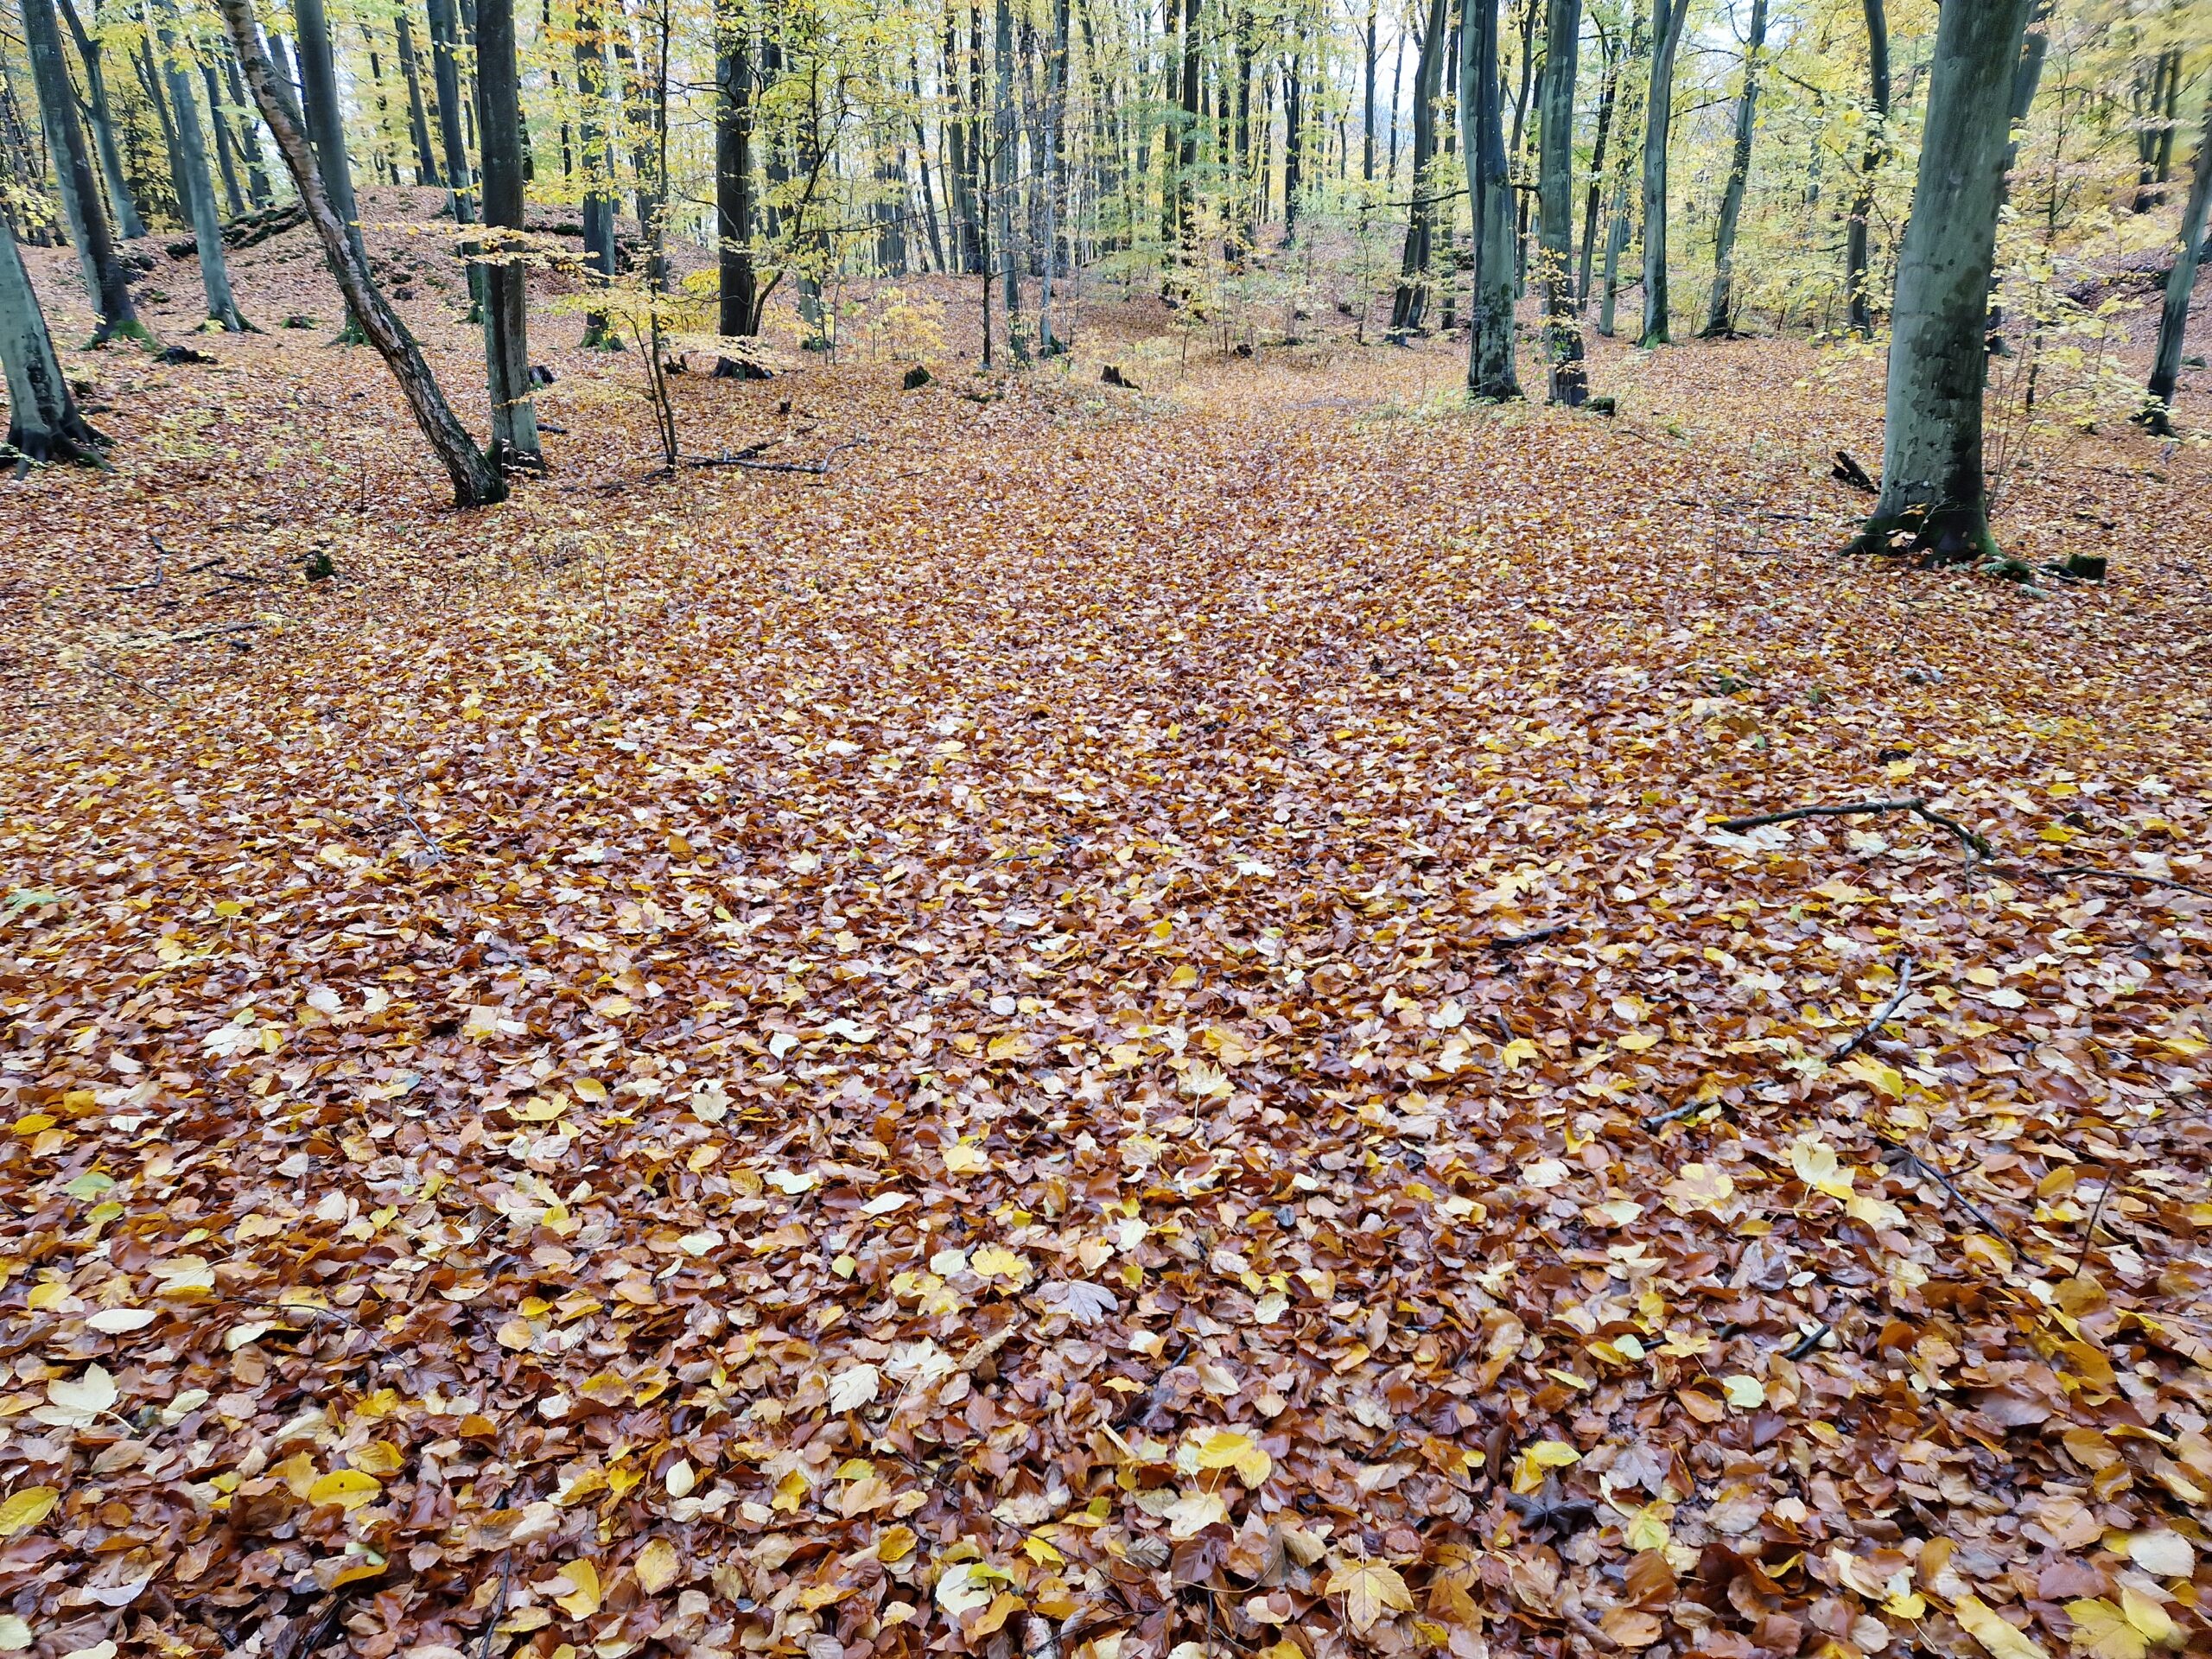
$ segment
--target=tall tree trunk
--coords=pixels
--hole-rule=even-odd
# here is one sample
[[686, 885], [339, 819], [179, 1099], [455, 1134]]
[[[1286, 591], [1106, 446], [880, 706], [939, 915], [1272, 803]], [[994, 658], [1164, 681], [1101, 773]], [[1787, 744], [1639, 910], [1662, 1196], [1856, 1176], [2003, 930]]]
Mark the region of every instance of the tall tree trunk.
[[1595, 240], [1602, 203], [1606, 155], [1616, 111], [1624, 48], [1611, 32], [1600, 28], [1602, 63], [1600, 99], [1586, 196], [1574, 298], [1578, 310], [1587, 305], [1591, 290]]
[[1414, 84], [1411, 206], [1402, 259], [1401, 278], [1393, 300], [1391, 331], [1402, 334], [1421, 327], [1427, 303], [1435, 200], [1441, 186], [1433, 175], [1436, 118], [1449, 24], [1447, 0], [1430, 0], [1425, 31], [1421, 39]]
[[1062, 173], [1065, 161], [1063, 129], [1070, 44], [1070, 0], [1053, 0], [1045, 92], [1044, 181], [1044, 259], [1039, 296], [1039, 345], [1042, 353], [1052, 356], [1064, 348], [1052, 332], [1052, 314], [1055, 275], [1060, 261], [1058, 212]]
[[1875, 175], [1889, 159], [1890, 74], [1888, 37], [1885, 0], [1863, 0], [1869, 42], [1871, 118], [1847, 231], [1847, 289], [1849, 332], [1861, 339], [1872, 339], [1874, 320], [1869, 287], [1869, 234], [1875, 195]]
[[739, 0], [719, 0], [715, 7], [717, 101], [716, 108], [715, 197], [718, 284], [717, 332], [739, 337], [753, 331], [756, 283], [753, 253], [753, 74], [750, 21]]
[[410, 16], [403, 9], [395, 18], [397, 49], [407, 91], [410, 135], [416, 154], [416, 181], [422, 186], [442, 188], [443, 181], [431, 137], [418, 56], [413, 41]]
[[[2056, 0], [2035, 0], [2012, 78], [2006, 139], [2004, 148], [1998, 188], [1998, 213], [2000, 221], [2009, 197], [2011, 175], [2018, 157], [2018, 130], [2032, 106], [2048, 52], [2048, 22]], [[2004, 337], [2004, 312], [1996, 292], [1996, 275], [1993, 269], [1985, 331], [1986, 349], [1993, 355], [2008, 355], [2010, 349]]]
[[2212, 213], [2212, 91], [2208, 91], [2205, 130], [2196, 153], [2190, 190], [2183, 212], [2180, 237], [2165, 287], [2145, 422], [2155, 434], [2171, 435], [2171, 410], [2176, 396], [2189, 311], [2197, 271], [2204, 255], [2209, 213]]
[[274, 200], [257, 130], [257, 118], [244, 86], [235, 54], [226, 51], [224, 55], [224, 73], [231, 106], [238, 111], [237, 141], [245, 164], [248, 198], [256, 209], [265, 209]]
[[1375, 0], [1370, 0], [1363, 36], [1363, 140], [1362, 182], [1371, 183], [1375, 176], [1376, 157], [1376, 105], [1378, 49], [1378, 19]]
[[1513, 213], [1512, 190], [1504, 140], [1498, 61], [1499, 10], [1504, 0], [1467, 0], [1462, 29], [1459, 107], [1463, 130], [1462, 145], [1471, 206], [1473, 279], [1470, 308], [1468, 386], [1471, 396], [1503, 400], [1522, 396], [1515, 365]]
[[68, 73], [53, 0], [22, 0], [22, 12], [35, 81], [45, 117], [56, 171], [63, 179], [65, 207], [70, 207], [70, 229], [89, 289], [100, 315], [94, 344], [119, 334], [150, 341], [150, 335], [137, 317], [127, 283], [127, 273], [117, 254]]
[[[922, 111], [925, 108], [918, 54], [910, 54], [910, 78], [914, 111], [912, 119], [919, 171], [919, 181], [932, 266], [939, 272], [951, 272], [956, 268], [948, 263], [938, 206], [932, 190], [926, 129]], [[950, 126], [950, 122], [941, 122], [941, 126]], [[948, 200], [948, 211], [954, 211]]]
[[1255, 243], [1257, 219], [1262, 210], [1256, 201], [1259, 173], [1254, 163], [1251, 123], [1251, 97], [1254, 65], [1253, 43], [1254, 20], [1249, 6], [1242, 6], [1236, 14], [1234, 24], [1234, 51], [1236, 76], [1233, 159], [1225, 213], [1232, 258], [1239, 259]]
[[217, 0], [249, 85], [322, 245], [325, 257], [365, 338], [385, 357], [418, 424], [448, 471], [458, 506], [469, 507], [499, 501], [506, 493], [505, 483], [454, 416], [416, 342], [374, 285], [355, 232], [330, 199], [302, 117], [264, 54], [257, 37], [250, 0]]
[[1389, 159], [1386, 176], [1394, 182], [1396, 176], [1400, 147], [1399, 96], [1402, 83], [1402, 61], [1406, 35], [1406, 29], [1402, 25], [1395, 29], [1389, 122]]
[[[1182, 0], [1162, 0], [1162, 157], [1160, 169], [1160, 238], [1163, 265], [1173, 264], [1178, 243], [1178, 185], [1179, 157], [1178, 137], [1180, 118], [1180, 78], [1179, 22]], [[1173, 283], [1166, 284], [1163, 291], [1173, 292]]]
[[1643, 175], [1643, 264], [1644, 312], [1638, 343], [1644, 349], [1670, 342], [1668, 278], [1667, 213], [1668, 166], [1675, 62], [1690, 0], [1655, 0], [1653, 27], [1654, 47], [1647, 98]]
[[157, 0], [157, 35], [177, 139], [175, 158], [177, 192], [189, 212], [209, 320], [230, 333], [245, 332], [248, 327], [239, 313], [230, 285], [222, 237], [222, 219], [207, 166], [205, 142], [189, 73], [181, 59], [179, 44], [173, 29], [169, 0]]
[[60, 0], [60, 11], [79, 52], [84, 67], [92, 137], [99, 166], [114, 211], [116, 233], [126, 241], [144, 237], [148, 231], [130, 191], [115, 133], [115, 126], [103, 68], [101, 43], [86, 30], [71, 0]]
[[1016, 323], [1020, 304], [1018, 258], [1014, 229], [1017, 220], [1015, 195], [1018, 178], [1019, 138], [1015, 112], [1014, 21], [1009, 0], [995, 0], [994, 44], [995, 114], [991, 163], [994, 230], [1000, 264], [1003, 303], [1007, 315], [1008, 346], [1018, 364], [1027, 356]]
[[1983, 460], [1984, 334], [2012, 92], [2031, 0], [1980, 0], [1980, 3], [1945, 5], [1940, 14], [1912, 211], [1901, 245], [1890, 353], [1881, 495], [1857, 548], [1879, 551], [1904, 543], [1955, 563], [1995, 555], [1988, 527]]
[[357, 258], [365, 270], [368, 265], [350, 172], [333, 49], [323, 0], [293, 0], [306, 130], [314, 147], [327, 203], [345, 223]]
[[[574, 51], [584, 188], [582, 209], [587, 283], [604, 289], [617, 275], [617, 161], [611, 134], [607, 47], [604, 26], [604, 0], [576, 0]], [[603, 310], [587, 311], [582, 346], [587, 349], [620, 349], [620, 341]], [[722, 332], [748, 333], [752, 315], [749, 301], [741, 327]]]
[[[433, 82], [444, 160], [442, 173], [450, 212], [457, 227], [477, 223], [470, 162], [464, 123], [464, 103], [460, 70], [462, 46], [455, 0], [426, 0], [426, 15], [432, 50]], [[471, 303], [469, 321], [480, 322], [486, 291], [485, 270], [479, 260], [479, 245], [473, 238], [462, 238], [458, 251], [467, 264]]]
[[518, 466], [543, 470], [543, 463], [531, 391], [527, 343], [526, 266], [524, 260], [524, 200], [513, 0], [478, 0], [477, 15], [479, 128], [481, 142], [485, 225], [494, 233], [486, 243], [485, 340], [492, 418], [491, 461], [503, 470]]
[[1751, 16], [1741, 86], [1735, 115], [1733, 147], [1716, 232], [1715, 276], [1702, 336], [1710, 339], [1732, 334], [1732, 260], [1736, 234], [1748, 181], [1755, 131], [1758, 81], [1767, 32], [1768, 0], [1752, 0]]
[[10, 414], [5, 442], [18, 461], [18, 469], [58, 459], [103, 465], [102, 452], [107, 441], [87, 424], [78, 410], [54, 350], [44, 316], [11, 233], [0, 226], [0, 366], [4, 366]]
[[1573, 248], [1573, 128], [1581, 14], [1580, 0], [1548, 0], [1539, 168], [1541, 273], [1548, 369], [1548, 401], [1579, 408], [1588, 397], [1584, 343], [1573, 302], [1571, 264]]
[[1178, 124], [1174, 197], [1174, 257], [1186, 266], [1195, 263], [1197, 228], [1195, 208], [1203, 92], [1199, 0], [1185, 0], [1181, 29], [1180, 119]]
[[200, 62], [201, 79], [207, 96], [214, 149], [216, 153], [229, 216], [241, 217], [246, 210], [235, 160], [232, 127], [226, 116], [221, 85], [213, 62]]
[[[1286, 245], [1294, 240], [1301, 199], [1306, 183], [1309, 112], [1304, 75], [1303, 41], [1294, 39], [1293, 54], [1284, 67], [1285, 94], [1285, 140], [1283, 173], [1283, 204]], [[1439, 65], [1439, 79], [1441, 86], [1444, 66]]]

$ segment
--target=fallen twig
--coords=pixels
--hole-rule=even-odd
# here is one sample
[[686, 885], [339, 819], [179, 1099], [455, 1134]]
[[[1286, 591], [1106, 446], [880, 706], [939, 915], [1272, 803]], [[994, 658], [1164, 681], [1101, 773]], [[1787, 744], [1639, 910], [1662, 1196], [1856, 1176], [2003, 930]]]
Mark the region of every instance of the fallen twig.
[[1793, 1361], [1801, 1360], [1816, 1351], [1832, 1333], [1833, 1327], [1823, 1320], [1814, 1331], [1802, 1334], [1799, 1339], [1783, 1351], [1784, 1357]]
[[1649, 1133], [1669, 1124], [1688, 1120], [1711, 1107], [1725, 1109], [1725, 1103], [1715, 1100], [1693, 1101], [1658, 1114], [1648, 1116], [1642, 1120], [1643, 1128]]
[[1897, 984], [1896, 991], [1869, 1023], [1854, 1036], [1832, 1051], [1827, 1058], [1830, 1065], [1840, 1064], [1866, 1045], [1897, 1010], [1910, 993], [1914, 961], [1909, 954], [1899, 957], [1897, 970]]
[[106, 590], [117, 593], [129, 593], [156, 588], [162, 585], [165, 576], [164, 567], [166, 550], [158, 538], [149, 537], [149, 542], [156, 553], [156, 569], [152, 577], [139, 582], [123, 584], [111, 584]]
[[1885, 1143], [1890, 1145], [1903, 1160], [1937, 1182], [1952, 1199], [1988, 1231], [2003, 1240], [2018, 1254], [2024, 1255], [2008, 1232], [1967, 1198], [1944, 1172], [1927, 1161], [1910, 1148], [1892, 1143]]
[[869, 441], [864, 438], [855, 438], [834, 446], [816, 461], [808, 462], [772, 461], [754, 459], [742, 454], [715, 458], [687, 458], [684, 464], [690, 466], [734, 466], [748, 469], [811, 475], [824, 475], [831, 471], [831, 461], [841, 452], [862, 446]]
[[2069, 1276], [2079, 1279], [2086, 1265], [2087, 1259], [2093, 1244], [2094, 1233], [2101, 1221], [2102, 1211], [2115, 1183], [2113, 1173], [2107, 1168], [2099, 1198], [2091, 1215], [2072, 1273]]
[[1562, 924], [1550, 925], [1516, 935], [1502, 936], [1488, 941], [1489, 948], [1494, 950], [1510, 950], [1536, 944], [1567, 932], [1569, 925]]
[[258, 630], [260, 624], [252, 620], [209, 627], [171, 635], [154, 636], [122, 642], [118, 649], [137, 649], [186, 643]]
[[1988, 841], [1955, 819], [1931, 809], [1923, 797], [1836, 804], [1815, 804], [1770, 813], [1724, 820], [1715, 827], [1737, 835], [1758, 827], [1811, 817], [1831, 817], [1907, 811], [1952, 834], [1965, 846], [1985, 859], [1993, 855]]
[[2172, 878], [2158, 876], [2148, 873], [2088, 866], [2069, 866], [2046, 871], [2026, 867], [2021, 873], [2050, 880], [2069, 876], [2113, 880], [2183, 892], [2202, 898], [2212, 898], [2212, 890], [2194, 886]]

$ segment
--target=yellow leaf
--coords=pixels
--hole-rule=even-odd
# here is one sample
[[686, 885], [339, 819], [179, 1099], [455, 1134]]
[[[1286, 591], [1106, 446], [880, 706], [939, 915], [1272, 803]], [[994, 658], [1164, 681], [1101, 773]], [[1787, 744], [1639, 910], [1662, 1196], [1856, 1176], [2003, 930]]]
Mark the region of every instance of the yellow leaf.
[[987, 1046], [987, 1058], [995, 1060], [1024, 1058], [1032, 1052], [1032, 1046], [1025, 1033], [1010, 1033], [993, 1039]]
[[1955, 1618], [1993, 1659], [2050, 1659], [2045, 1650], [1976, 1598], [1970, 1595], [1959, 1598], [1953, 1607]]
[[893, 1564], [912, 1554], [918, 1544], [918, 1535], [911, 1529], [900, 1523], [887, 1529], [879, 1539], [875, 1552], [879, 1560], [887, 1564]]
[[595, 1565], [588, 1560], [576, 1560], [561, 1568], [561, 1574], [574, 1587], [569, 1593], [555, 1597], [554, 1601], [572, 1617], [579, 1619], [589, 1618], [599, 1611], [601, 1599], [601, 1583]]
[[956, 1175], [984, 1173], [991, 1169], [991, 1160], [981, 1147], [962, 1141], [944, 1148], [942, 1156], [947, 1173]]
[[[2139, 1569], [2160, 1578], [2180, 1578], [2190, 1576], [2195, 1571], [2194, 1548], [2183, 1536], [2168, 1528], [2133, 1534], [2126, 1541], [2129, 1558]], [[2109, 1381], [2112, 1375], [2108, 1363], [2104, 1366], [2104, 1377]]]
[[1897, 1069], [1866, 1055], [1853, 1056], [1841, 1069], [1894, 1099], [1902, 1099], [1905, 1088], [1905, 1079]]
[[1756, 1409], [1766, 1404], [1764, 1384], [1758, 1378], [1745, 1374], [1738, 1374], [1723, 1378], [1723, 1389], [1730, 1403], [1742, 1409]]
[[315, 1505], [334, 1504], [347, 1512], [374, 1501], [381, 1493], [381, 1484], [374, 1478], [354, 1469], [334, 1471], [316, 1479], [308, 1489], [308, 1500]]
[[2183, 1645], [2183, 1631], [2161, 1604], [2128, 1584], [2121, 1585], [2121, 1607], [2130, 1624], [2154, 1644], [2176, 1647]]
[[1001, 1245], [990, 1244], [976, 1250], [970, 1259], [970, 1268], [980, 1276], [1004, 1278], [1018, 1285], [1026, 1284], [1031, 1276], [1030, 1266], [1022, 1255]]
[[1804, 1135], [1791, 1144], [1790, 1151], [1791, 1166], [1799, 1179], [1808, 1186], [1845, 1202], [1853, 1196], [1854, 1173], [1840, 1166], [1834, 1149], [1818, 1135]]
[[673, 1582], [678, 1572], [680, 1564], [677, 1550], [666, 1539], [656, 1537], [647, 1542], [634, 1561], [632, 1570], [640, 1586], [649, 1594], [658, 1594]]
[[1510, 1068], [1517, 1069], [1536, 1059], [1539, 1056], [1540, 1051], [1535, 1043], [1527, 1039], [1515, 1038], [1504, 1046], [1499, 1056], [1502, 1064]]
[[60, 1495], [57, 1488], [42, 1485], [22, 1489], [0, 1502], [0, 1539], [11, 1538], [40, 1524], [59, 1504]]
[[404, 1465], [404, 1456], [399, 1447], [391, 1441], [378, 1440], [357, 1448], [346, 1455], [352, 1466], [361, 1472], [380, 1478], [397, 1473]]
[[1346, 1615], [1356, 1634], [1364, 1635], [1390, 1611], [1412, 1611], [1414, 1605], [1402, 1576], [1393, 1568], [1378, 1561], [1347, 1561], [1332, 1572], [1324, 1592], [1344, 1594]]
[[1236, 1469], [1247, 1486], [1255, 1487], [1264, 1482], [1272, 1470], [1272, 1459], [1251, 1436], [1228, 1428], [1212, 1429], [1194, 1443], [1195, 1465], [1201, 1470]]
[[1229, 1516], [1225, 1502], [1218, 1492], [1201, 1491], [1185, 1491], [1166, 1506], [1162, 1514], [1170, 1522], [1169, 1538], [1179, 1541], [1192, 1538], [1211, 1524], [1227, 1524]]
[[1000, 1630], [1010, 1616], [1026, 1607], [1027, 1604], [1022, 1598], [1009, 1592], [1001, 1592], [995, 1596], [983, 1613], [973, 1624], [965, 1627], [965, 1633], [970, 1637], [989, 1636]]
[[2120, 1609], [2101, 1599], [2084, 1599], [2066, 1603], [2066, 1611], [2075, 1625], [2070, 1638], [2072, 1646], [2092, 1656], [2092, 1659], [2144, 1659], [2149, 1645], [2144, 1634], [2131, 1624]]
[[1661, 1040], [1662, 1033], [1655, 1031], [1639, 1030], [1624, 1033], [1616, 1039], [1619, 1047], [1631, 1052], [1643, 1052], [1653, 1047]]

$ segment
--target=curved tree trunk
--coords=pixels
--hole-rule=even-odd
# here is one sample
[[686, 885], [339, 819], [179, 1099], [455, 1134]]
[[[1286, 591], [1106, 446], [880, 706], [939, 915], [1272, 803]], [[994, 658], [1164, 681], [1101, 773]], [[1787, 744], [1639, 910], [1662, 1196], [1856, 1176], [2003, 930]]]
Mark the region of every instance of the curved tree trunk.
[[0, 364], [4, 365], [10, 417], [5, 442], [24, 466], [60, 458], [102, 465], [101, 451], [106, 441], [84, 421], [74, 404], [39, 304], [11, 233], [0, 226]]
[[1460, 98], [1462, 145], [1472, 206], [1473, 281], [1470, 309], [1468, 386], [1471, 396], [1503, 400], [1522, 396], [1516, 372], [1513, 309], [1516, 288], [1512, 194], [1503, 137], [1497, 60], [1499, 0], [1470, 0], [1463, 22]]
[[53, 0], [22, 0], [22, 11], [35, 84], [51, 138], [56, 172], [61, 175], [65, 206], [70, 208], [70, 229], [100, 321], [94, 335], [95, 344], [119, 334], [149, 341], [151, 337], [136, 313], [124, 269], [116, 251], [69, 77]]
[[1544, 78], [1540, 95], [1540, 287], [1546, 319], [1544, 335], [1548, 365], [1548, 402], [1580, 407], [1588, 397], [1585, 350], [1573, 301], [1571, 270], [1573, 226], [1572, 177], [1574, 98], [1581, 14], [1580, 0], [1548, 0]]
[[1668, 160], [1675, 62], [1689, 0], [1656, 0], [1653, 25], [1654, 46], [1647, 99], [1643, 175], [1644, 315], [1638, 345], [1646, 348], [1670, 342], [1667, 232]]
[[177, 131], [174, 158], [177, 194], [187, 207], [191, 220], [209, 321], [232, 333], [247, 332], [248, 326], [240, 315], [231, 288], [222, 237], [222, 219], [207, 166], [205, 143], [191, 76], [179, 58], [179, 46], [171, 26], [173, 12], [165, 0], [160, 8], [157, 31], [162, 72]]
[[301, 113], [278, 79], [257, 42], [250, 0], [217, 0], [254, 97], [297, 188], [300, 200], [323, 245], [326, 260], [362, 334], [386, 360], [418, 423], [448, 470], [458, 506], [468, 507], [498, 502], [506, 496], [506, 484], [453, 415], [416, 342], [375, 286], [359, 246], [358, 228], [343, 219], [329, 198]]
[[2177, 389], [2190, 301], [2198, 268], [2204, 254], [2209, 216], [2212, 216], [2212, 94], [2208, 94], [2205, 132], [2196, 151], [2192, 183], [2184, 210], [2180, 238], [2165, 288], [2154, 363], [2148, 386], [2151, 402], [2144, 419], [2152, 430], [2162, 435], [2171, 435], [2171, 411]]
[[1862, 550], [1918, 550], [1957, 563], [1996, 554], [1987, 523], [1983, 448], [1986, 315], [2009, 132], [2010, 100], [2031, 0], [1980, 0], [1942, 7], [1934, 52], [1926, 120], [1910, 218], [1901, 245], [1890, 353], [1881, 493], [1873, 514], [1853, 547]]
[[1768, 0], [1753, 0], [1748, 42], [1744, 62], [1744, 79], [1735, 115], [1733, 147], [1717, 227], [1715, 251], [1715, 276], [1702, 336], [1710, 339], [1732, 334], [1732, 257], [1737, 229], [1748, 181], [1755, 129], [1758, 73], [1767, 31]]

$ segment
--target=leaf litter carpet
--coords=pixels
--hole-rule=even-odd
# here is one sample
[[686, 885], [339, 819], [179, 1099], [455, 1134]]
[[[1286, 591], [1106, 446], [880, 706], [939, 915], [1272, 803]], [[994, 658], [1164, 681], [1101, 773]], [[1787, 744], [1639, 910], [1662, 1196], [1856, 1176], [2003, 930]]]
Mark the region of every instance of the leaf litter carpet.
[[[588, 401], [621, 366], [572, 370], [546, 405], [580, 435], [514, 506], [456, 519], [405, 442], [331, 396], [282, 466], [186, 375], [146, 384], [163, 431], [200, 434], [200, 474], [37, 480], [18, 495], [9, 574], [37, 616], [10, 622], [0, 1248], [0, 1636], [45, 1655], [694, 1656], [1521, 1654], [2142, 1653], [2208, 1641], [2207, 899], [2205, 603], [2175, 553], [2123, 556], [2112, 587], [2050, 594], [1831, 559], [1853, 503], [1800, 459], [1535, 412], [1441, 417], [1256, 371], [1155, 396], [895, 390], [895, 368], [841, 369], [763, 388], [678, 388], [699, 449], [781, 430], [797, 458], [865, 433], [826, 475], [643, 472], [635, 409]], [[2203, 463], [2184, 452], [2163, 485], [2117, 440], [2165, 548], [2203, 547]], [[1904, 811], [1719, 828], [1792, 805], [1920, 798], [1990, 849]], [[219, 346], [271, 398], [288, 345]], [[333, 547], [340, 579], [304, 585], [296, 555]], [[333, 374], [387, 406], [359, 353]]]

